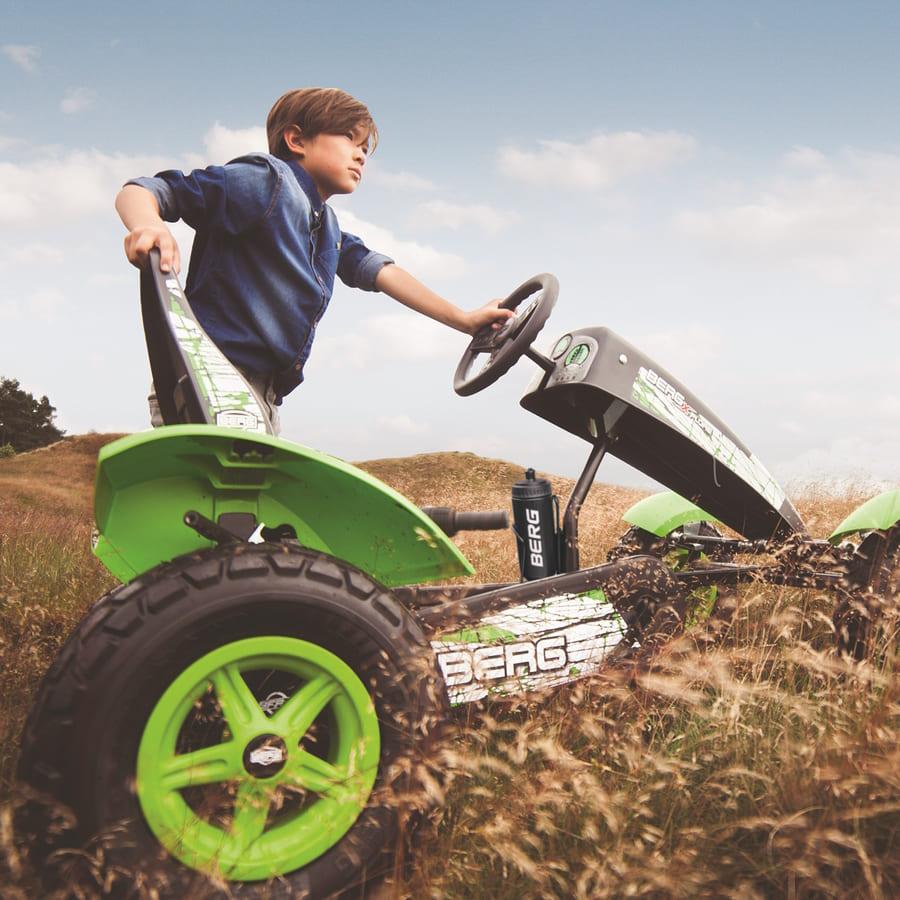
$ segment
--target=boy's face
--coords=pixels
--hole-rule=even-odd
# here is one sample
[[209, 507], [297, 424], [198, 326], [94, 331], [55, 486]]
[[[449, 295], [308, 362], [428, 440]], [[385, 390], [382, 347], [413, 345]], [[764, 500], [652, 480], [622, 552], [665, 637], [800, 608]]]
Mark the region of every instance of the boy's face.
[[341, 134], [323, 133], [311, 138], [303, 137], [298, 130], [288, 129], [285, 133], [285, 140], [289, 148], [300, 156], [299, 162], [312, 178], [323, 201], [336, 194], [348, 194], [353, 192], [360, 182], [367, 155], [368, 143], [368, 132], [357, 130]]

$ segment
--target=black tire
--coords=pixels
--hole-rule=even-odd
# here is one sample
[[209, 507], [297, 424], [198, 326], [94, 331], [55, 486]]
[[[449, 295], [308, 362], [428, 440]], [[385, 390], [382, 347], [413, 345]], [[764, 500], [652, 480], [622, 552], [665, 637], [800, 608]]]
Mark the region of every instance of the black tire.
[[[880, 644], [890, 647], [900, 646], [900, 532], [894, 532], [890, 541], [883, 549], [883, 556], [873, 575], [871, 582], [865, 590], [853, 593], [846, 593], [837, 604], [833, 618], [837, 647], [840, 654], [860, 660], [870, 657]], [[872, 552], [880, 541], [888, 540], [876, 532], [866, 536], [861, 546], [864, 552]]]
[[[395, 795], [410, 788], [409, 773], [436, 735], [443, 702], [428, 644], [416, 622], [388, 591], [357, 570], [333, 558], [291, 546], [245, 545], [236, 550], [217, 548], [163, 565], [99, 600], [71, 636], [44, 679], [23, 735], [19, 777], [38, 792], [23, 809], [23, 823], [38, 860], [54, 848], [87, 846], [93, 876], [111, 879], [114, 893], [128, 894], [150, 887], [170, 897], [239, 896], [328, 897], [385, 872], [399, 843]], [[260, 636], [294, 637], [313, 642], [346, 662], [373, 696], [381, 738], [381, 754], [375, 786], [363, 812], [340, 841], [304, 867], [269, 881], [216, 882], [170, 857], [145, 822], [134, 788], [137, 749], [149, 715], [167, 687], [193, 662], [229, 642]], [[62, 803], [75, 813], [76, 829], [48, 841], [47, 828], [55, 804]]]
[[[641, 645], [641, 653], [628, 652], [627, 656], [643, 655], [643, 651], [653, 651], [668, 639], [694, 624], [713, 620], [724, 621], [728, 615], [728, 607], [721, 602], [724, 592], [720, 585], [713, 588], [696, 590], [676, 602], [660, 604], [649, 597], [639, 598], [627, 609], [616, 609], [631, 624], [622, 645], [630, 647], [634, 641]], [[649, 555], [668, 563], [676, 571], [696, 563], [702, 554], [693, 550], [674, 562], [669, 561], [668, 535], [661, 537], [637, 526], [631, 526], [607, 553], [607, 561], [612, 562], [638, 555]], [[731, 562], [734, 555], [730, 550], [713, 547], [706, 555], [709, 559], [719, 562]], [[721, 537], [721, 532], [708, 522], [700, 522], [699, 533], [704, 536]], [[711, 589], [714, 593], [710, 598]]]

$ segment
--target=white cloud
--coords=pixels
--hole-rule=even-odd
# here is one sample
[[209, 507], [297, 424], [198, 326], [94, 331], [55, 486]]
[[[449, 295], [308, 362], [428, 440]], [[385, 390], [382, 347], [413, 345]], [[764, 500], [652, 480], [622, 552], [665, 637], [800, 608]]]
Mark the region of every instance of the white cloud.
[[383, 429], [392, 433], [410, 435], [417, 435], [424, 434], [430, 431], [430, 427], [427, 424], [413, 421], [407, 414], [400, 414], [393, 416], [381, 416], [376, 419], [376, 424], [378, 428]]
[[37, 60], [40, 55], [40, 48], [34, 45], [27, 45], [5, 44], [0, 49], [5, 56], [27, 73], [33, 73], [37, 71]]
[[29, 318], [34, 315], [43, 320], [49, 322], [54, 321], [66, 303], [66, 297], [61, 291], [51, 288], [42, 288], [31, 294], [26, 303], [27, 310]]
[[784, 161], [787, 165], [801, 169], [817, 169], [823, 167], [826, 163], [826, 158], [824, 154], [814, 148], [806, 146], [796, 146], [784, 155]]
[[134, 275], [121, 268], [117, 267], [116, 272], [95, 272], [87, 277], [86, 283], [92, 287], [101, 288], [113, 287], [126, 290], [134, 290]]
[[828, 285], [853, 286], [860, 296], [876, 296], [890, 303], [898, 292], [884, 286], [898, 284], [900, 272], [900, 155], [849, 150], [830, 158], [810, 148], [796, 148], [785, 156], [783, 170], [760, 184], [743, 186], [738, 202], [712, 209], [685, 211], [675, 218], [676, 229], [718, 255], [756, 267], [763, 266], [797, 269]]
[[900, 488], [900, 360], [869, 357], [853, 365], [852, 376], [842, 367], [814, 371], [807, 368], [772, 370], [768, 377], [762, 372], [758, 373], [757, 392], [767, 398], [764, 410], [764, 419], [776, 424], [781, 432], [794, 439], [789, 443], [796, 449], [779, 457], [767, 452], [768, 460], [777, 460], [770, 468], [779, 479], [803, 486], [814, 484], [831, 484], [838, 488], [849, 484], [873, 489], [888, 484]]
[[638, 337], [632, 342], [660, 365], [677, 375], [688, 372], [696, 374], [704, 367], [715, 361], [719, 356], [721, 344], [721, 333], [701, 325], [695, 324], [682, 327], [674, 327], [665, 331], [648, 333]]
[[797, 490], [808, 486], [831, 487], [839, 491], [848, 485], [872, 492], [900, 487], [900, 431], [874, 438], [868, 438], [852, 435], [835, 438], [820, 446], [812, 448], [782, 461], [772, 469], [775, 475]]
[[201, 161], [191, 162], [192, 167], [204, 167], [211, 164], [220, 165], [240, 156], [255, 152], [268, 152], [266, 129], [262, 126], [253, 126], [242, 129], [231, 129], [216, 121], [204, 136], [205, 154]]
[[0, 251], [0, 267], [35, 265], [39, 266], [52, 265], [57, 265], [63, 262], [65, 255], [61, 248], [43, 243], [29, 243], [18, 247], [14, 246], [9, 249]]
[[659, 170], [690, 157], [696, 148], [696, 140], [689, 135], [677, 132], [626, 132], [598, 133], [581, 144], [558, 140], [539, 140], [539, 150], [531, 151], [508, 145], [501, 148], [498, 155], [499, 169], [507, 176], [530, 182], [576, 189], [603, 189], [634, 175]]
[[181, 264], [180, 274], [183, 285], [186, 278], [193, 243], [195, 236], [195, 231], [188, 225], [182, 221], [171, 223], [166, 223], [175, 240], [180, 252]]
[[58, 290], [51, 288], [44, 288], [32, 292], [24, 298], [10, 297], [0, 301], [0, 321], [33, 322], [37, 320], [45, 322], [51, 322], [57, 319], [59, 313], [66, 301], [64, 294]]
[[779, 427], [783, 432], [792, 436], [805, 436], [809, 430], [798, 422], [787, 418], [779, 423]]
[[362, 220], [346, 209], [338, 209], [338, 216], [343, 230], [359, 236], [370, 248], [391, 256], [399, 265], [410, 270], [423, 280], [446, 277], [456, 277], [467, 269], [464, 260], [457, 255], [440, 251], [433, 247], [416, 242], [401, 239], [385, 228]]
[[[803, 390], [798, 394], [799, 406], [809, 414], [816, 414], [822, 416], [833, 416], [836, 409], [853, 409], [858, 416], [863, 414], [871, 422], [900, 422], [900, 393], [892, 393], [882, 383], [877, 391], [872, 391], [868, 396], [862, 397], [857, 386], [843, 388], [827, 381], [823, 381], [822, 387]], [[890, 377], [886, 371], [882, 377]], [[897, 463], [900, 472], [900, 459]], [[881, 379], [872, 379], [877, 383]]]
[[419, 314], [404, 311], [373, 316], [361, 321], [356, 331], [343, 333], [339, 336], [323, 335], [317, 339], [310, 360], [313, 369], [348, 368], [363, 369], [381, 363], [392, 366], [400, 362], [426, 362], [443, 359], [455, 359], [461, 352], [468, 337], [459, 333], [459, 339], [455, 340], [452, 331], [445, 326]]
[[391, 172], [385, 170], [373, 163], [367, 162], [365, 169], [365, 176], [367, 180], [374, 184], [397, 190], [411, 190], [428, 191], [433, 190], [437, 187], [432, 181], [417, 175], [405, 171]]
[[421, 227], [444, 227], [456, 230], [469, 225], [474, 226], [489, 234], [495, 234], [517, 220], [518, 216], [514, 212], [499, 210], [485, 204], [461, 205], [435, 200], [419, 204], [413, 213], [412, 220], [415, 225]]
[[85, 110], [94, 105], [98, 94], [92, 89], [81, 87], [69, 88], [60, 104], [61, 111], [66, 114], [76, 114]]
[[22, 164], [0, 162], [0, 225], [39, 224], [75, 219], [100, 212], [110, 214], [116, 192], [126, 180], [137, 175], [150, 174], [171, 165], [173, 161], [155, 157], [140, 157], [121, 154], [110, 155], [94, 150], [45, 155]]

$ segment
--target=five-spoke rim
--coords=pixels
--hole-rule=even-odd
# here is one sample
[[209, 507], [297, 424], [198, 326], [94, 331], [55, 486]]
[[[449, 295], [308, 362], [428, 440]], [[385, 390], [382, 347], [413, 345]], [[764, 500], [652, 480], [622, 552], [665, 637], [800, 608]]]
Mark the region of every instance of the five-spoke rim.
[[[177, 677], [159, 699], [149, 717], [140, 742], [137, 763], [137, 795], [148, 826], [170, 853], [191, 868], [218, 871], [233, 880], [258, 880], [293, 871], [319, 857], [345, 835], [366, 805], [376, 779], [380, 750], [380, 736], [376, 712], [367, 688], [347, 664], [323, 647], [295, 638], [273, 636], [242, 639], [222, 646], [200, 658]], [[265, 712], [244, 675], [270, 670], [293, 678], [296, 688], [271, 715]], [[184, 750], [185, 726], [201, 704], [213, 697], [219, 733], [212, 743]], [[233, 796], [232, 813], [221, 822], [203, 814], [203, 805], [195, 797], [206, 789]], [[314, 746], [313, 726], [324, 722], [329, 734], [325, 747]]]

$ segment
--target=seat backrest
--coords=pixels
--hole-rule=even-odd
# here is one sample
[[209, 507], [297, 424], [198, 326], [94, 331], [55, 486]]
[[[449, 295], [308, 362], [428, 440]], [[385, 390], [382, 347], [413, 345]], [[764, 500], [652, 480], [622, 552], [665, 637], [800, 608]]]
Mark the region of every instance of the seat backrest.
[[149, 255], [149, 262], [141, 271], [140, 287], [143, 323], [153, 379], [164, 424], [205, 424], [231, 427], [252, 432], [274, 434], [269, 418], [255, 393], [241, 373], [227, 359], [209, 337], [198, 322], [176, 275], [161, 272], [159, 251], [153, 248]]

